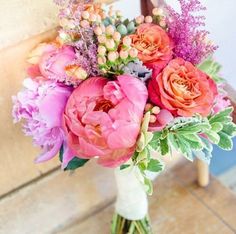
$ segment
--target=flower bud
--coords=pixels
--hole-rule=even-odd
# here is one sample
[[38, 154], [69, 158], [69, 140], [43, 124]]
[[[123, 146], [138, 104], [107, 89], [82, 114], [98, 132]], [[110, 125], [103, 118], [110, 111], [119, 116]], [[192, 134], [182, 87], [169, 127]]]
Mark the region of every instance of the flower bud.
[[98, 64], [100, 65], [104, 65], [106, 62], [106, 58], [104, 57], [98, 57]]
[[156, 115], [160, 113], [160, 108], [158, 106], [154, 106], [151, 111], [152, 113]]
[[108, 55], [108, 60], [112, 62], [113, 62], [118, 58], [117, 53], [118, 52], [111, 51], [113, 52], [109, 52]]
[[110, 26], [106, 27], [106, 34], [109, 35], [113, 35], [115, 30], [114, 29], [112, 25], [108, 25]]
[[89, 12], [87, 11], [83, 11], [82, 14], [82, 18], [88, 20], [90, 16]]
[[105, 45], [107, 48], [108, 49], [114, 49], [115, 45], [115, 43], [113, 39], [108, 39], [107, 41], [106, 39]]
[[129, 54], [131, 57], [132, 58], [136, 58], [138, 56], [138, 52], [136, 48], [131, 48], [129, 52]]
[[137, 17], [136, 18], [135, 20], [137, 24], [142, 24], [144, 21], [144, 16], [142, 15]]
[[98, 48], [98, 54], [104, 56], [106, 53], [106, 48], [105, 47], [100, 45]]
[[86, 28], [88, 28], [90, 24], [89, 23], [87, 20], [82, 20], [80, 23], [81, 27]]
[[95, 14], [91, 14], [89, 18], [89, 19], [91, 22], [95, 22], [97, 20], [97, 16]]
[[130, 47], [130, 46], [132, 42], [131, 38], [129, 36], [125, 36], [123, 39], [123, 44], [128, 47]]
[[146, 112], [151, 110], [153, 107], [153, 105], [149, 103], [147, 103], [145, 107], [145, 110]]
[[121, 34], [120, 33], [116, 31], [115, 33], [114, 31], [113, 38], [116, 42], [120, 41], [121, 37]]
[[99, 43], [104, 44], [106, 42], [106, 38], [105, 35], [102, 35], [98, 36], [98, 39]]
[[163, 14], [163, 9], [159, 8], [154, 8], [152, 12], [154, 16], [164, 15]]
[[129, 55], [128, 51], [124, 50], [121, 50], [119, 54], [121, 59], [125, 60], [126, 59], [127, 59]]
[[151, 16], [146, 16], [145, 18], [145, 22], [148, 23], [152, 23], [153, 19]]
[[150, 118], [150, 123], [155, 123], [157, 119], [155, 115], [151, 115]]
[[103, 33], [102, 28], [100, 27], [96, 27], [94, 30], [95, 34], [98, 36], [102, 35]]

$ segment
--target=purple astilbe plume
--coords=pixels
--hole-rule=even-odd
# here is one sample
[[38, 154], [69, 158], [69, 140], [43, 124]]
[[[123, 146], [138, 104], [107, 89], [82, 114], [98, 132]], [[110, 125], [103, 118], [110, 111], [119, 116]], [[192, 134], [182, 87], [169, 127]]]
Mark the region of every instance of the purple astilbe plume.
[[168, 30], [169, 34], [175, 44], [174, 52], [176, 57], [180, 57], [194, 64], [198, 64], [205, 58], [214, 53], [217, 48], [218, 47], [207, 41], [207, 37], [209, 32], [200, 28], [205, 26], [205, 17], [195, 14], [201, 11], [206, 10], [206, 8], [202, 6], [199, 0], [178, 0], [181, 8], [181, 12], [179, 13], [170, 6], [166, 6], [168, 17], [167, 16]]
[[15, 122], [23, 121], [23, 130], [25, 135], [33, 137], [33, 143], [37, 146], [41, 147], [42, 152], [36, 160], [37, 163], [46, 161], [52, 158], [59, 152], [60, 148], [65, 140], [64, 135], [62, 128], [62, 118], [67, 100], [72, 92], [71, 88], [51, 81], [45, 82], [41, 84], [29, 78], [24, 81], [24, 89], [15, 96], [13, 98], [13, 109], [12, 114]]
[[74, 44], [74, 45], [76, 49], [76, 63], [82, 67], [87, 73], [90, 76], [96, 76], [100, 74], [100, 72], [97, 61], [97, 45], [92, 43], [86, 43], [86, 41], [85, 40], [81, 40]]

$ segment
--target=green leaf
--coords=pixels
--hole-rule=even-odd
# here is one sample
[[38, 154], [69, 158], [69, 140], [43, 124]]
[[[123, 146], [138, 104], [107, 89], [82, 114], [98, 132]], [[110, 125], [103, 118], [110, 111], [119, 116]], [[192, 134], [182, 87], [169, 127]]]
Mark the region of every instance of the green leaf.
[[167, 137], [165, 138], [160, 140], [160, 146], [161, 154], [164, 155], [168, 154], [170, 149], [168, 143], [168, 138]]
[[187, 134], [198, 133], [206, 131], [210, 129], [211, 128], [209, 124], [207, 123], [198, 123], [200, 124], [195, 124], [191, 126], [192, 125], [181, 128], [183, 129], [178, 130], [178, 133], [181, 134]]
[[223, 124], [222, 124], [218, 122], [215, 122], [211, 124], [211, 128], [212, 126], [211, 130], [217, 133], [221, 131], [223, 128]]
[[149, 143], [149, 145], [150, 145], [152, 149], [157, 150], [160, 145], [161, 135], [162, 137], [162, 132], [160, 131], [161, 132], [156, 132], [153, 134], [153, 138], [152, 139]]
[[88, 159], [83, 159], [76, 157], [74, 157], [68, 164], [66, 168], [64, 169], [65, 171], [70, 170], [74, 170], [83, 166], [90, 160]]
[[62, 145], [59, 152], [59, 159], [62, 164], [63, 158], [64, 150]]
[[234, 109], [232, 108], [234, 107], [230, 107], [226, 109], [211, 117], [210, 118], [209, 120], [211, 124], [216, 122], [223, 123], [227, 123], [232, 121], [232, 117], [230, 116], [232, 113]]
[[192, 149], [197, 150], [202, 150], [204, 145], [200, 137], [194, 134], [187, 134], [189, 135], [184, 135], [182, 136], [185, 141], [188, 142], [188, 143]]
[[148, 164], [147, 169], [147, 170], [153, 172], [159, 172], [163, 170], [163, 165], [157, 160], [153, 159], [152, 158]]
[[173, 146], [177, 151], [179, 149], [179, 145], [177, 140], [176, 139], [175, 135], [171, 133], [168, 135], [168, 140], [171, 146]]
[[178, 140], [179, 149], [188, 160], [192, 161], [194, 160], [191, 147], [188, 141], [186, 141], [183, 137], [177, 136], [176, 135], [177, 142]]
[[[88, 159], [82, 159], [75, 156], [68, 164], [67, 167], [63, 170], [65, 171], [70, 170], [74, 170], [83, 166], [90, 160]], [[60, 162], [64, 161], [63, 160], [63, 156], [64, 152], [63, 145], [60, 149], [59, 156]]]
[[120, 170], [123, 170], [128, 168], [129, 167], [131, 166], [128, 164], [124, 164], [120, 166]]
[[147, 194], [151, 196], [153, 193], [153, 185], [151, 180], [145, 177], [144, 178], [144, 183]]
[[232, 123], [227, 123], [229, 124], [224, 124], [222, 131], [223, 132], [229, 136], [232, 137], [236, 136], [236, 124]]
[[198, 68], [210, 76], [214, 81], [218, 83], [222, 83], [224, 80], [223, 78], [219, 76], [219, 73], [222, 67], [219, 63], [213, 60], [211, 56], [210, 58], [209, 58], [199, 65], [198, 64]]
[[219, 133], [220, 139], [220, 140], [218, 144], [217, 145], [224, 150], [229, 151], [233, 149], [233, 142], [231, 138], [229, 136], [222, 132]]
[[213, 131], [209, 131], [205, 133], [209, 139], [213, 144], [218, 144], [220, 140], [220, 136], [215, 132]]

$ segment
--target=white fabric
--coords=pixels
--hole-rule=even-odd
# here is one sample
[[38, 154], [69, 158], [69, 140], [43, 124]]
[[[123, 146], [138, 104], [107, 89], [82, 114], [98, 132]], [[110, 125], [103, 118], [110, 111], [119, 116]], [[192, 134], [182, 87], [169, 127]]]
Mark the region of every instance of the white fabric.
[[138, 220], [142, 219], [147, 215], [148, 209], [148, 204], [147, 195], [143, 186], [138, 179], [139, 173], [138, 175], [139, 171], [135, 168], [131, 169], [132, 168], [126, 168], [128, 169], [120, 170], [119, 168], [115, 170], [115, 175], [118, 189], [116, 205], [116, 212], [123, 217], [129, 220]]

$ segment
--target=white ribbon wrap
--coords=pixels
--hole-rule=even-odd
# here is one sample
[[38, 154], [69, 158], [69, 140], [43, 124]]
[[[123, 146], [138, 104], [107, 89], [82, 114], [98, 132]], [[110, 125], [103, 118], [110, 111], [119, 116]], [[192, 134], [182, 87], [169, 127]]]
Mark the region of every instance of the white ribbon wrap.
[[116, 208], [116, 212], [123, 217], [129, 220], [139, 220], [144, 219], [148, 212], [148, 204], [147, 195], [143, 186], [140, 182], [138, 178], [139, 174], [139, 171], [135, 168], [131, 169], [129, 168], [122, 170], [121, 171], [118, 167], [115, 171], [115, 176], [117, 184], [118, 191], [117, 195]]

